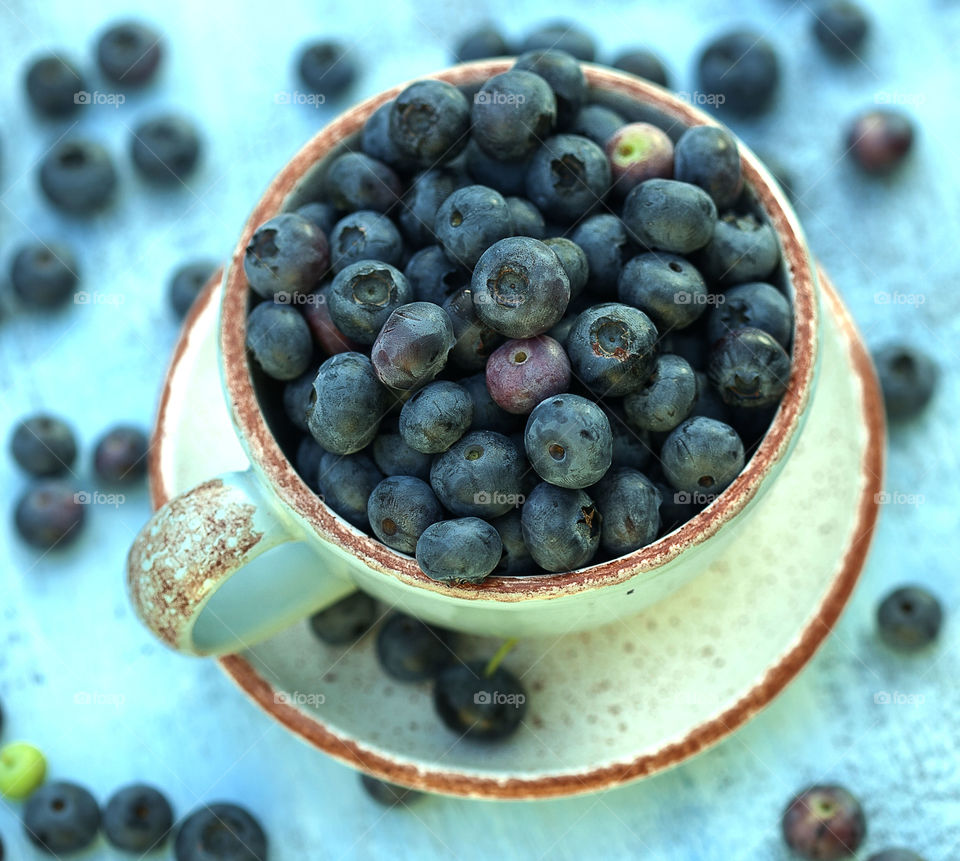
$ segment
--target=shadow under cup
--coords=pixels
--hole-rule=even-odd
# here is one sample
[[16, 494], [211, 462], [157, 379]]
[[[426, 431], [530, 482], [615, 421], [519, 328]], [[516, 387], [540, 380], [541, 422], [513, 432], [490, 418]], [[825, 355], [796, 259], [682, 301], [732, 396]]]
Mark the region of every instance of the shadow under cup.
[[[256, 228], [270, 217], [320, 198], [326, 166], [341, 152], [359, 148], [357, 138], [367, 116], [407, 86], [402, 85], [355, 106], [314, 137], [277, 176], [247, 222], [226, 275], [221, 310], [221, 361], [234, 423], [262, 485], [262, 493], [303, 537], [295, 553], [314, 556], [314, 564], [342, 579], [340, 590], [327, 591], [308, 604], [297, 602], [299, 580], [267, 562], [278, 552], [270, 549], [255, 566], [237, 573], [210, 601], [194, 635], [209, 645], [228, 634], [214, 619], [227, 611], [241, 614], [251, 643], [358, 587], [425, 620], [472, 633], [514, 636], [590, 628], [643, 609], [693, 579], [728, 543], [738, 524], [757, 506], [796, 442], [814, 385], [818, 337], [819, 295], [814, 269], [795, 215], [777, 185], [752, 153], [741, 146], [746, 198], [757, 215], [773, 225], [781, 242], [781, 260], [775, 281], [791, 299], [794, 315], [791, 379], [769, 430], [738, 477], [717, 499], [686, 523], [639, 551], [568, 573], [490, 577], [481, 584], [441, 584], [425, 576], [412, 558], [398, 554], [333, 513], [299, 476], [289, 458], [300, 438], [284, 416], [281, 387], [248, 363], [245, 346], [245, 319], [252, 300], [243, 272], [243, 252]], [[711, 118], [658, 87], [609, 69], [584, 64], [593, 101], [612, 107], [628, 121], [647, 121], [663, 127], [674, 141], [691, 124], [716, 124]], [[462, 65], [433, 76], [462, 87], [470, 98], [488, 76], [507, 70], [512, 62], [499, 59]], [[258, 617], [274, 621], [257, 624]]]

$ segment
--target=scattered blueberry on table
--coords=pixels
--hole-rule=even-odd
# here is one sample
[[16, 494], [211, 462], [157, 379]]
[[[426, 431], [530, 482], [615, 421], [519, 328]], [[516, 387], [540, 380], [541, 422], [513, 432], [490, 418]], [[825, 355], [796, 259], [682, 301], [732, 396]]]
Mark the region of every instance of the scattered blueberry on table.
[[862, 845], [866, 832], [866, 820], [859, 801], [845, 788], [833, 785], [817, 785], [808, 788], [792, 799], [784, 812], [782, 820], [782, 833], [787, 844], [799, 857], [813, 861], [833, 861], [850, 857]]

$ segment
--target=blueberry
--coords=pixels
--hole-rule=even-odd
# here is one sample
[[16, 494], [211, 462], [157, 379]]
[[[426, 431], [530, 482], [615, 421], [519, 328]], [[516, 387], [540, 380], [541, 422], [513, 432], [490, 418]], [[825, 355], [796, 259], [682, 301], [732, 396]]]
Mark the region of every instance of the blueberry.
[[750, 327], [760, 329], [773, 336], [776, 341], [785, 347], [789, 345], [793, 329], [792, 312], [789, 300], [774, 286], [761, 282], [754, 282], [731, 287], [723, 295], [723, 301], [711, 310], [707, 319], [707, 333], [710, 343], [716, 342], [735, 329]]
[[731, 408], [726, 405], [715, 388], [709, 382], [707, 375], [701, 372], [696, 372], [697, 398], [692, 411], [692, 415], [704, 416], [728, 423], [730, 423]]
[[621, 127], [607, 140], [604, 149], [609, 162], [614, 188], [620, 196], [626, 196], [641, 183], [654, 178], [669, 178], [673, 176], [674, 164], [674, 148], [670, 137], [659, 127], [646, 122], [634, 122]]
[[876, 615], [878, 631], [882, 640], [892, 648], [903, 651], [911, 651], [925, 647], [936, 639], [942, 625], [943, 616], [940, 601], [922, 586], [905, 586], [896, 589], [887, 595], [878, 606]]
[[310, 292], [329, 267], [330, 252], [326, 236], [315, 224], [294, 213], [284, 213], [268, 220], [257, 228], [246, 247], [243, 265], [245, 274], [252, 290], [263, 298], [277, 298]]
[[393, 679], [414, 682], [433, 678], [445, 667], [451, 663], [454, 657], [452, 632], [431, 626], [415, 618], [399, 613], [393, 613], [384, 622], [377, 634], [376, 651], [381, 668]]
[[526, 179], [527, 197], [542, 211], [558, 222], [575, 222], [589, 213], [606, 196], [611, 184], [611, 170], [604, 151], [590, 139], [576, 135], [561, 134], [547, 139], [536, 152], [531, 160]]
[[412, 299], [412, 289], [403, 274], [392, 265], [374, 260], [361, 260], [340, 270], [333, 280], [331, 289], [327, 297], [327, 303], [333, 323], [349, 338], [360, 344], [373, 344], [392, 312]]
[[138, 427], [127, 425], [118, 425], [111, 428], [99, 438], [94, 447], [93, 462], [94, 471], [100, 481], [112, 485], [127, 485], [143, 480], [146, 475], [149, 440], [148, 435]]
[[577, 489], [587, 487], [599, 481], [609, 468], [612, 461], [612, 434], [608, 417], [596, 404], [579, 395], [566, 394], [545, 399], [532, 411], [528, 419], [524, 435], [524, 442], [527, 455], [536, 472], [545, 480], [560, 487]]
[[624, 398], [624, 409], [631, 424], [643, 430], [668, 433], [691, 414], [697, 397], [697, 384], [693, 369], [685, 359], [672, 354], [661, 354], [657, 359], [654, 371], [641, 390]]
[[570, 362], [561, 345], [550, 336], [538, 336], [533, 338], [510, 340], [497, 349], [489, 358], [486, 369], [487, 387], [495, 402], [510, 413], [527, 414], [544, 399], [568, 390], [570, 379]]
[[352, 454], [366, 447], [375, 437], [380, 421], [390, 407], [391, 395], [378, 379], [368, 356], [354, 352], [345, 352], [331, 357], [321, 365], [314, 383], [315, 395], [307, 419], [310, 433], [325, 450], [340, 454]]
[[754, 328], [742, 328], [731, 332], [715, 345], [711, 351], [708, 368], [708, 375], [711, 383], [719, 392], [724, 402], [731, 406], [752, 408], [768, 406], [777, 403], [786, 390], [790, 374], [790, 357], [775, 339], [768, 333]]
[[303, 435], [296, 447], [294, 457], [294, 463], [298, 474], [312, 491], [319, 494], [320, 492], [318, 481], [320, 463], [325, 452], [310, 435]]
[[455, 62], [460, 63], [509, 55], [513, 53], [505, 37], [498, 27], [489, 23], [484, 23], [464, 33], [456, 43], [453, 53]]
[[481, 583], [496, 567], [500, 560], [502, 551], [502, 542], [496, 529], [488, 522], [476, 517], [467, 517], [458, 519], [435, 522], [423, 531], [416, 543], [416, 559], [422, 571], [436, 581], [458, 583], [462, 582]]
[[848, 0], [830, 0], [815, 10], [812, 25], [813, 32], [820, 45], [830, 54], [838, 58], [848, 60], [858, 56], [870, 28], [870, 22], [864, 10], [857, 4]]
[[378, 483], [369, 496], [367, 514], [373, 532], [385, 545], [399, 552], [412, 555], [418, 547], [418, 540], [424, 531], [444, 517], [444, 512], [430, 485], [421, 479], [410, 476], [390, 476]]
[[702, 510], [715, 499], [716, 494], [706, 491], [697, 491], [693, 492], [679, 491], [665, 483], [657, 483], [657, 487], [660, 494], [660, 517], [661, 525], [660, 532], [661, 536], [668, 534], [684, 524]]
[[486, 186], [472, 185], [455, 190], [441, 205], [437, 212], [434, 228], [439, 242], [450, 259], [467, 268], [473, 268], [486, 249], [494, 243], [513, 234], [513, 230], [509, 207], [502, 194]]
[[524, 476], [528, 469], [524, 456], [516, 444], [509, 438], [499, 433], [483, 430], [469, 432], [444, 452], [435, 457], [431, 470], [430, 482], [437, 496], [445, 507], [458, 517], [475, 516], [489, 518], [502, 515], [523, 501]]
[[602, 514], [601, 547], [613, 557], [619, 557], [647, 545], [656, 539], [660, 523], [659, 510], [661, 498], [658, 489], [647, 477], [635, 469], [621, 468], [609, 472], [595, 487], [591, 488], [598, 509]]
[[502, 555], [493, 573], [499, 575], [522, 576], [534, 573], [535, 564], [523, 538], [521, 508], [509, 512], [490, 521], [500, 536], [502, 547]]
[[587, 94], [587, 84], [579, 62], [571, 55], [562, 50], [551, 48], [529, 51], [520, 55], [512, 69], [532, 72], [545, 80], [553, 92], [556, 103], [556, 123], [561, 128], [566, 128], [571, 123], [583, 104]]
[[570, 133], [589, 138], [602, 148], [613, 134], [627, 123], [622, 116], [606, 106], [595, 104], [588, 104], [581, 108], [570, 123]]
[[563, 51], [582, 61], [591, 62], [595, 59], [596, 47], [593, 37], [575, 23], [570, 21], [554, 21], [539, 26], [525, 36], [520, 49], [521, 53], [537, 50], [555, 49]]
[[47, 774], [47, 762], [42, 752], [34, 746], [25, 742], [13, 742], [0, 748], [0, 797], [17, 801], [24, 800], [34, 793], [42, 784]]
[[620, 52], [611, 64], [615, 68], [665, 87], [669, 87], [669, 77], [663, 61], [651, 50], [644, 48], [634, 48]]
[[558, 257], [569, 281], [571, 299], [582, 293], [586, 286], [589, 278], [589, 264], [587, 256], [583, 249], [572, 240], [562, 237], [543, 239], [544, 244], [552, 250]]
[[535, 562], [547, 571], [556, 572], [568, 571], [585, 566], [592, 560], [599, 546], [602, 517], [590, 497], [584, 491], [563, 488], [544, 482], [537, 485], [525, 502], [522, 509], [522, 527], [524, 540]]
[[404, 269], [404, 274], [410, 284], [415, 299], [443, 305], [450, 296], [469, 285], [470, 273], [460, 265], [450, 261], [439, 245], [429, 245], [413, 254]]
[[19, 499], [15, 508], [15, 525], [22, 539], [35, 548], [49, 550], [56, 546], [64, 547], [76, 540], [82, 529], [85, 517], [83, 495], [75, 492], [71, 487], [56, 480], [44, 480], [27, 490]]
[[26, 836], [33, 845], [52, 855], [57, 855], [78, 852], [90, 846], [96, 838], [101, 822], [101, 812], [96, 800], [88, 790], [76, 784], [64, 781], [55, 781], [42, 786], [27, 799], [23, 812], [23, 823]]
[[376, 601], [364, 592], [356, 591], [332, 605], [312, 615], [309, 620], [310, 631], [321, 641], [330, 645], [349, 645], [355, 642], [373, 626], [377, 619], [378, 613]]
[[702, 125], [688, 128], [676, 143], [674, 153], [674, 179], [693, 184], [705, 190], [711, 197], [718, 208], [725, 208], [734, 205], [743, 189], [743, 181], [739, 150], [735, 138], [728, 130], [715, 126]]
[[493, 401], [486, 384], [485, 374], [481, 373], [460, 380], [459, 382], [467, 391], [473, 403], [473, 419], [470, 430], [489, 430], [505, 434], [509, 434], [522, 429], [522, 421], [520, 416], [509, 413], [503, 409]]
[[103, 32], [97, 42], [96, 56], [100, 70], [107, 79], [116, 84], [133, 87], [144, 85], [154, 77], [163, 53], [161, 35], [149, 26], [133, 21], [125, 21], [113, 25]]
[[725, 34], [709, 43], [700, 55], [698, 62], [699, 83], [703, 92], [723, 97], [722, 102], [717, 98], [717, 104], [734, 113], [745, 115], [760, 114], [768, 108], [778, 87], [780, 76], [779, 62], [773, 46], [759, 33], [743, 30]]
[[325, 235], [329, 236], [338, 219], [337, 208], [330, 203], [323, 201], [313, 201], [297, 208], [294, 213], [311, 222], [321, 230]]
[[411, 302], [393, 310], [377, 336], [371, 349], [371, 360], [378, 376], [383, 383], [395, 389], [412, 390], [434, 378], [444, 367], [448, 355], [456, 340], [450, 318], [440, 306], [429, 302]]
[[433, 454], [445, 451], [459, 439], [470, 427], [474, 413], [473, 402], [467, 390], [456, 382], [438, 381], [429, 384], [414, 394], [401, 408], [399, 428], [402, 438], [409, 446], [419, 452]]
[[360, 145], [362, 151], [369, 156], [390, 166], [396, 171], [404, 174], [413, 172], [416, 168], [415, 162], [400, 152], [390, 136], [389, 127], [394, 99], [384, 103], [372, 113], [365, 123], [361, 132]]
[[41, 56], [32, 61], [27, 70], [25, 81], [25, 89], [32, 107], [40, 113], [50, 117], [64, 117], [73, 114], [83, 102], [80, 94], [87, 91], [88, 87], [83, 75], [74, 64], [57, 55], [50, 54]]
[[665, 477], [675, 489], [692, 493], [719, 494], [735, 479], [744, 466], [745, 456], [743, 444], [734, 429], [725, 423], [700, 416], [695, 416], [682, 423], [670, 433], [663, 445], [661, 452], [661, 460]]
[[47, 198], [55, 207], [71, 214], [88, 214], [104, 208], [112, 199], [117, 185], [117, 176], [111, 156], [103, 146], [96, 142], [77, 138], [58, 141], [40, 161], [39, 178], [40, 187]]
[[705, 317], [700, 317], [696, 324], [682, 329], [668, 329], [658, 342], [658, 351], [662, 353], [670, 353], [681, 356], [698, 372], [705, 372], [707, 366], [711, 344], [707, 338], [705, 330]]
[[546, 226], [543, 216], [537, 208], [527, 199], [520, 197], [507, 197], [506, 201], [509, 208], [514, 235], [534, 238], [542, 240], [545, 236]]
[[70, 248], [59, 242], [41, 242], [25, 244], [15, 254], [11, 268], [11, 283], [15, 293], [25, 305], [37, 308], [48, 308], [63, 304], [74, 294], [79, 278], [79, 266]]
[[478, 318], [473, 298], [473, 290], [469, 287], [465, 287], [452, 295], [444, 302], [443, 307], [450, 319], [457, 339], [449, 357], [451, 363], [466, 371], [484, 369], [489, 356], [503, 340], [503, 336]]
[[185, 318], [191, 307], [206, 285], [217, 271], [219, 264], [209, 260], [198, 260], [183, 264], [174, 271], [168, 283], [167, 295], [169, 304], [177, 319], [181, 320]]
[[351, 212], [361, 210], [383, 213], [395, 206], [401, 194], [401, 183], [395, 172], [387, 165], [362, 153], [348, 152], [335, 158], [330, 164], [324, 177], [324, 186], [327, 199], [339, 210]]
[[862, 843], [866, 833], [866, 823], [864, 813], [857, 799], [843, 787], [828, 785], [817, 785], [808, 788], [793, 798], [783, 813], [782, 822], [783, 837], [789, 848], [803, 858], [824, 861], [846, 858], [854, 854]]
[[511, 237], [495, 243], [487, 249], [477, 263], [472, 276], [473, 304], [478, 319], [498, 332], [512, 338], [529, 338], [547, 331], [562, 317], [570, 297], [569, 281], [558, 256], [540, 241], [527, 237]]
[[123, 788], [114, 793], [108, 801], [103, 812], [103, 829], [108, 842], [121, 851], [140, 854], [150, 852], [164, 845], [168, 838], [174, 822], [173, 812], [170, 803], [162, 793], [148, 785], [135, 784]]
[[367, 507], [370, 494], [383, 478], [383, 475], [368, 455], [360, 453], [345, 456], [328, 452], [322, 456], [317, 474], [317, 485], [326, 505], [352, 525], [362, 530], [367, 530], [368, 526]]
[[385, 476], [398, 475], [410, 475], [428, 481], [432, 457], [409, 446], [399, 433], [380, 432], [372, 444], [372, 456], [377, 466]]
[[397, 96], [390, 110], [389, 123], [389, 135], [400, 154], [413, 160], [422, 167], [428, 168], [455, 158], [466, 145], [470, 130], [470, 106], [462, 92], [449, 83], [436, 80], [421, 80], [413, 83]]
[[263, 302], [252, 309], [247, 320], [246, 345], [252, 358], [267, 376], [280, 380], [292, 380], [307, 369], [312, 355], [312, 340], [309, 328], [300, 313], [292, 306], [275, 302]]
[[631, 427], [621, 413], [608, 407], [606, 411], [611, 428], [613, 444], [612, 449], [612, 468], [628, 467], [640, 471], [644, 471], [648, 465], [653, 453], [648, 432]]
[[19, 466], [30, 475], [38, 477], [50, 477], [60, 475], [70, 470], [76, 458], [77, 450], [76, 441], [72, 428], [63, 420], [50, 414], [35, 414], [19, 422], [16, 426], [10, 442], [12, 456]]
[[530, 157], [506, 161], [492, 157], [484, 152], [472, 139], [465, 151], [466, 164], [468, 172], [475, 182], [493, 188], [505, 195], [524, 195], [526, 187], [526, 175], [530, 161]]
[[709, 195], [697, 186], [688, 183], [665, 179], [650, 179], [634, 187], [625, 200], [622, 219], [627, 229], [646, 247], [679, 254], [686, 254], [703, 247], [712, 237], [717, 217], [716, 207]]
[[654, 370], [657, 330], [650, 318], [638, 309], [618, 303], [605, 303], [590, 307], [578, 316], [568, 336], [566, 346], [574, 374], [585, 385], [601, 397], [625, 395], [640, 390]]
[[406, 806], [422, 798], [424, 794], [416, 790], [378, 779], [366, 774], [360, 774], [361, 784], [368, 796], [378, 803], [386, 807], [394, 807], [400, 805]]
[[873, 109], [855, 117], [847, 132], [846, 147], [857, 164], [866, 172], [880, 175], [889, 173], [900, 166], [912, 148], [915, 136], [913, 124], [909, 117], [901, 111], [888, 109]]
[[268, 852], [266, 836], [257, 820], [243, 808], [231, 803], [220, 802], [205, 805], [191, 813], [182, 823], [176, 837], [174, 851], [176, 861], [266, 861]]
[[923, 857], [913, 851], [901, 848], [894, 848], [881, 851], [870, 856], [866, 861], [926, 861]]
[[771, 225], [760, 221], [753, 215], [739, 215], [729, 212], [716, 222], [713, 237], [700, 253], [701, 269], [710, 278], [724, 286], [764, 279], [771, 275], [780, 260], [780, 249], [776, 233]]
[[333, 272], [338, 273], [356, 262], [373, 260], [399, 267], [403, 254], [403, 242], [399, 231], [391, 219], [381, 214], [368, 210], [358, 210], [337, 222], [330, 236], [330, 254]]
[[200, 136], [193, 122], [181, 115], [167, 114], [142, 123], [133, 130], [131, 140], [131, 155], [134, 165], [144, 178], [154, 183], [172, 185], [182, 182], [195, 168], [201, 154], [201, 143]]
[[569, 238], [582, 249], [588, 261], [588, 288], [602, 297], [613, 295], [621, 270], [631, 253], [630, 241], [624, 224], [617, 216], [607, 213], [603, 213], [588, 218], [577, 225]]
[[471, 114], [472, 124], [472, 139], [480, 149], [493, 158], [503, 161], [514, 161], [529, 157], [538, 149], [542, 141], [552, 133], [557, 119], [557, 101], [549, 83], [533, 71], [519, 68], [488, 78], [475, 96]]
[[632, 259], [624, 266], [617, 283], [620, 301], [644, 311], [652, 319], [659, 330], [669, 332], [689, 326], [701, 316], [707, 307], [708, 290], [700, 272], [686, 259], [676, 255], [661, 252], [642, 254]]
[[312, 92], [335, 98], [340, 95], [352, 85], [357, 75], [357, 66], [350, 54], [350, 49], [338, 41], [325, 39], [310, 43], [300, 53], [298, 64], [299, 75], [305, 86]]
[[442, 722], [459, 737], [482, 742], [499, 741], [513, 734], [520, 726], [526, 713], [527, 705], [526, 691], [517, 677], [501, 665], [488, 675], [483, 660], [451, 665], [437, 676], [434, 688], [434, 707]]
[[939, 375], [938, 367], [929, 356], [913, 347], [900, 344], [889, 344], [875, 351], [873, 357], [882, 389], [887, 416], [893, 419], [904, 419], [916, 415], [925, 408], [931, 399], [936, 388]]
[[309, 295], [311, 300], [302, 304], [303, 314], [315, 343], [326, 355], [335, 355], [342, 352], [359, 351], [362, 347], [342, 333], [333, 322], [329, 308], [329, 300], [331, 285], [327, 284], [315, 293]]
[[436, 168], [419, 173], [412, 181], [403, 198], [403, 204], [399, 211], [398, 219], [403, 234], [412, 245], [418, 247], [436, 242], [434, 227], [437, 212], [442, 203], [457, 189], [465, 185], [466, 181], [462, 173], [446, 168]]

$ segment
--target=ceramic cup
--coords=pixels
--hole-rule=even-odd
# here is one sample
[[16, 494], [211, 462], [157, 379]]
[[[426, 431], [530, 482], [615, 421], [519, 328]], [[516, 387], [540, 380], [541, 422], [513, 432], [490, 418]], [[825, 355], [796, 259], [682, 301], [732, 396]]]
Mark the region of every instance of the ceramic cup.
[[[225, 272], [219, 326], [221, 376], [234, 427], [251, 465], [247, 471], [216, 476], [166, 503], [141, 530], [129, 553], [127, 576], [131, 599], [141, 620], [167, 645], [185, 654], [210, 655], [241, 651], [359, 588], [426, 621], [470, 633], [503, 636], [540, 636], [591, 628], [643, 609], [691, 580], [719, 555], [739, 526], [759, 505], [800, 434], [814, 385], [818, 342], [819, 290], [812, 262], [798, 223], [782, 192], [753, 154], [741, 145], [745, 185], [777, 232], [782, 250], [781, 276], [794, 307], [793, 361], [789, 385], [767, 434], [739, 476], [718, 498], [684, 525], [650, 545], [620, 558], [566, 573], [518, 577], [491, 577], [481, 584], [447, 585], [426, 578], [413, 558], [398, 553], [348, 524], [307, 487], [276, 441], [259, 403], [244, 344], [249, 291], [243, 270], [244, 251], [256, 227], [271, 217], [315, 198], [321, 186], [325, 164], [348, 145], [377, 107], [397, 95], [405, 84], [356, 105], [312, 138], [276, 177], [250, 215]], [[717, 122], [661, 88], [607, 68], [583, 64], [593, 99], [613, 105], [629, 120], [656, 121], [676, 140], [687, 126]], [[474, 92], [485, 79], [510, 68], [510, 60], [489, 60], [457, 66], [432, 76]]]

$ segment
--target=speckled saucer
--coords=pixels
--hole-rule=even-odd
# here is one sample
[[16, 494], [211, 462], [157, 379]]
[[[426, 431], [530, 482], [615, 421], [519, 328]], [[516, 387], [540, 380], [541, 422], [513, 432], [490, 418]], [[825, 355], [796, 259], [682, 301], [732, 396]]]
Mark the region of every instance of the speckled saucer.
[[[631, 781], [679, 763], [733, 732], [774, 698], [810, 658], [846, 604], [863, 564], [874, 526], [883, 467], [884, 415], [873, 370], [857, 331], [825, 274], [820, 272], [824, 303], [820, 378], [803, 434], [793, 455], [769, 491], [770, 501], [745, 524], [726, 553], [688, 585], [640, 614], [590, 631], [522, 641], [506, 661], [528, 688], [531, 702], [524, 725], [508, 742], [493, 746], [460, 741], [434, 717], [429, 684], [403, 685], [389, 680], [378, 668], [371, 634], [350, 648], [329, 648], [315, 640], [303, 622], [246, 652], [219, 660], [225, 672], [259, 705], [290, 730], [335, 757], [382, 778], [434, 792], [495, 799], [544, 798], [588, 792]], [[246, 468], [247, 461], [231, 425], [218, 374], [216, 329], [219, 286], [212, 283], [191, 312], [170, 368], [158, 414], [150, 486], [155, 507], [217, 472]], [[489, 654], [497, 642], [466, 637], [463, 655]]]

